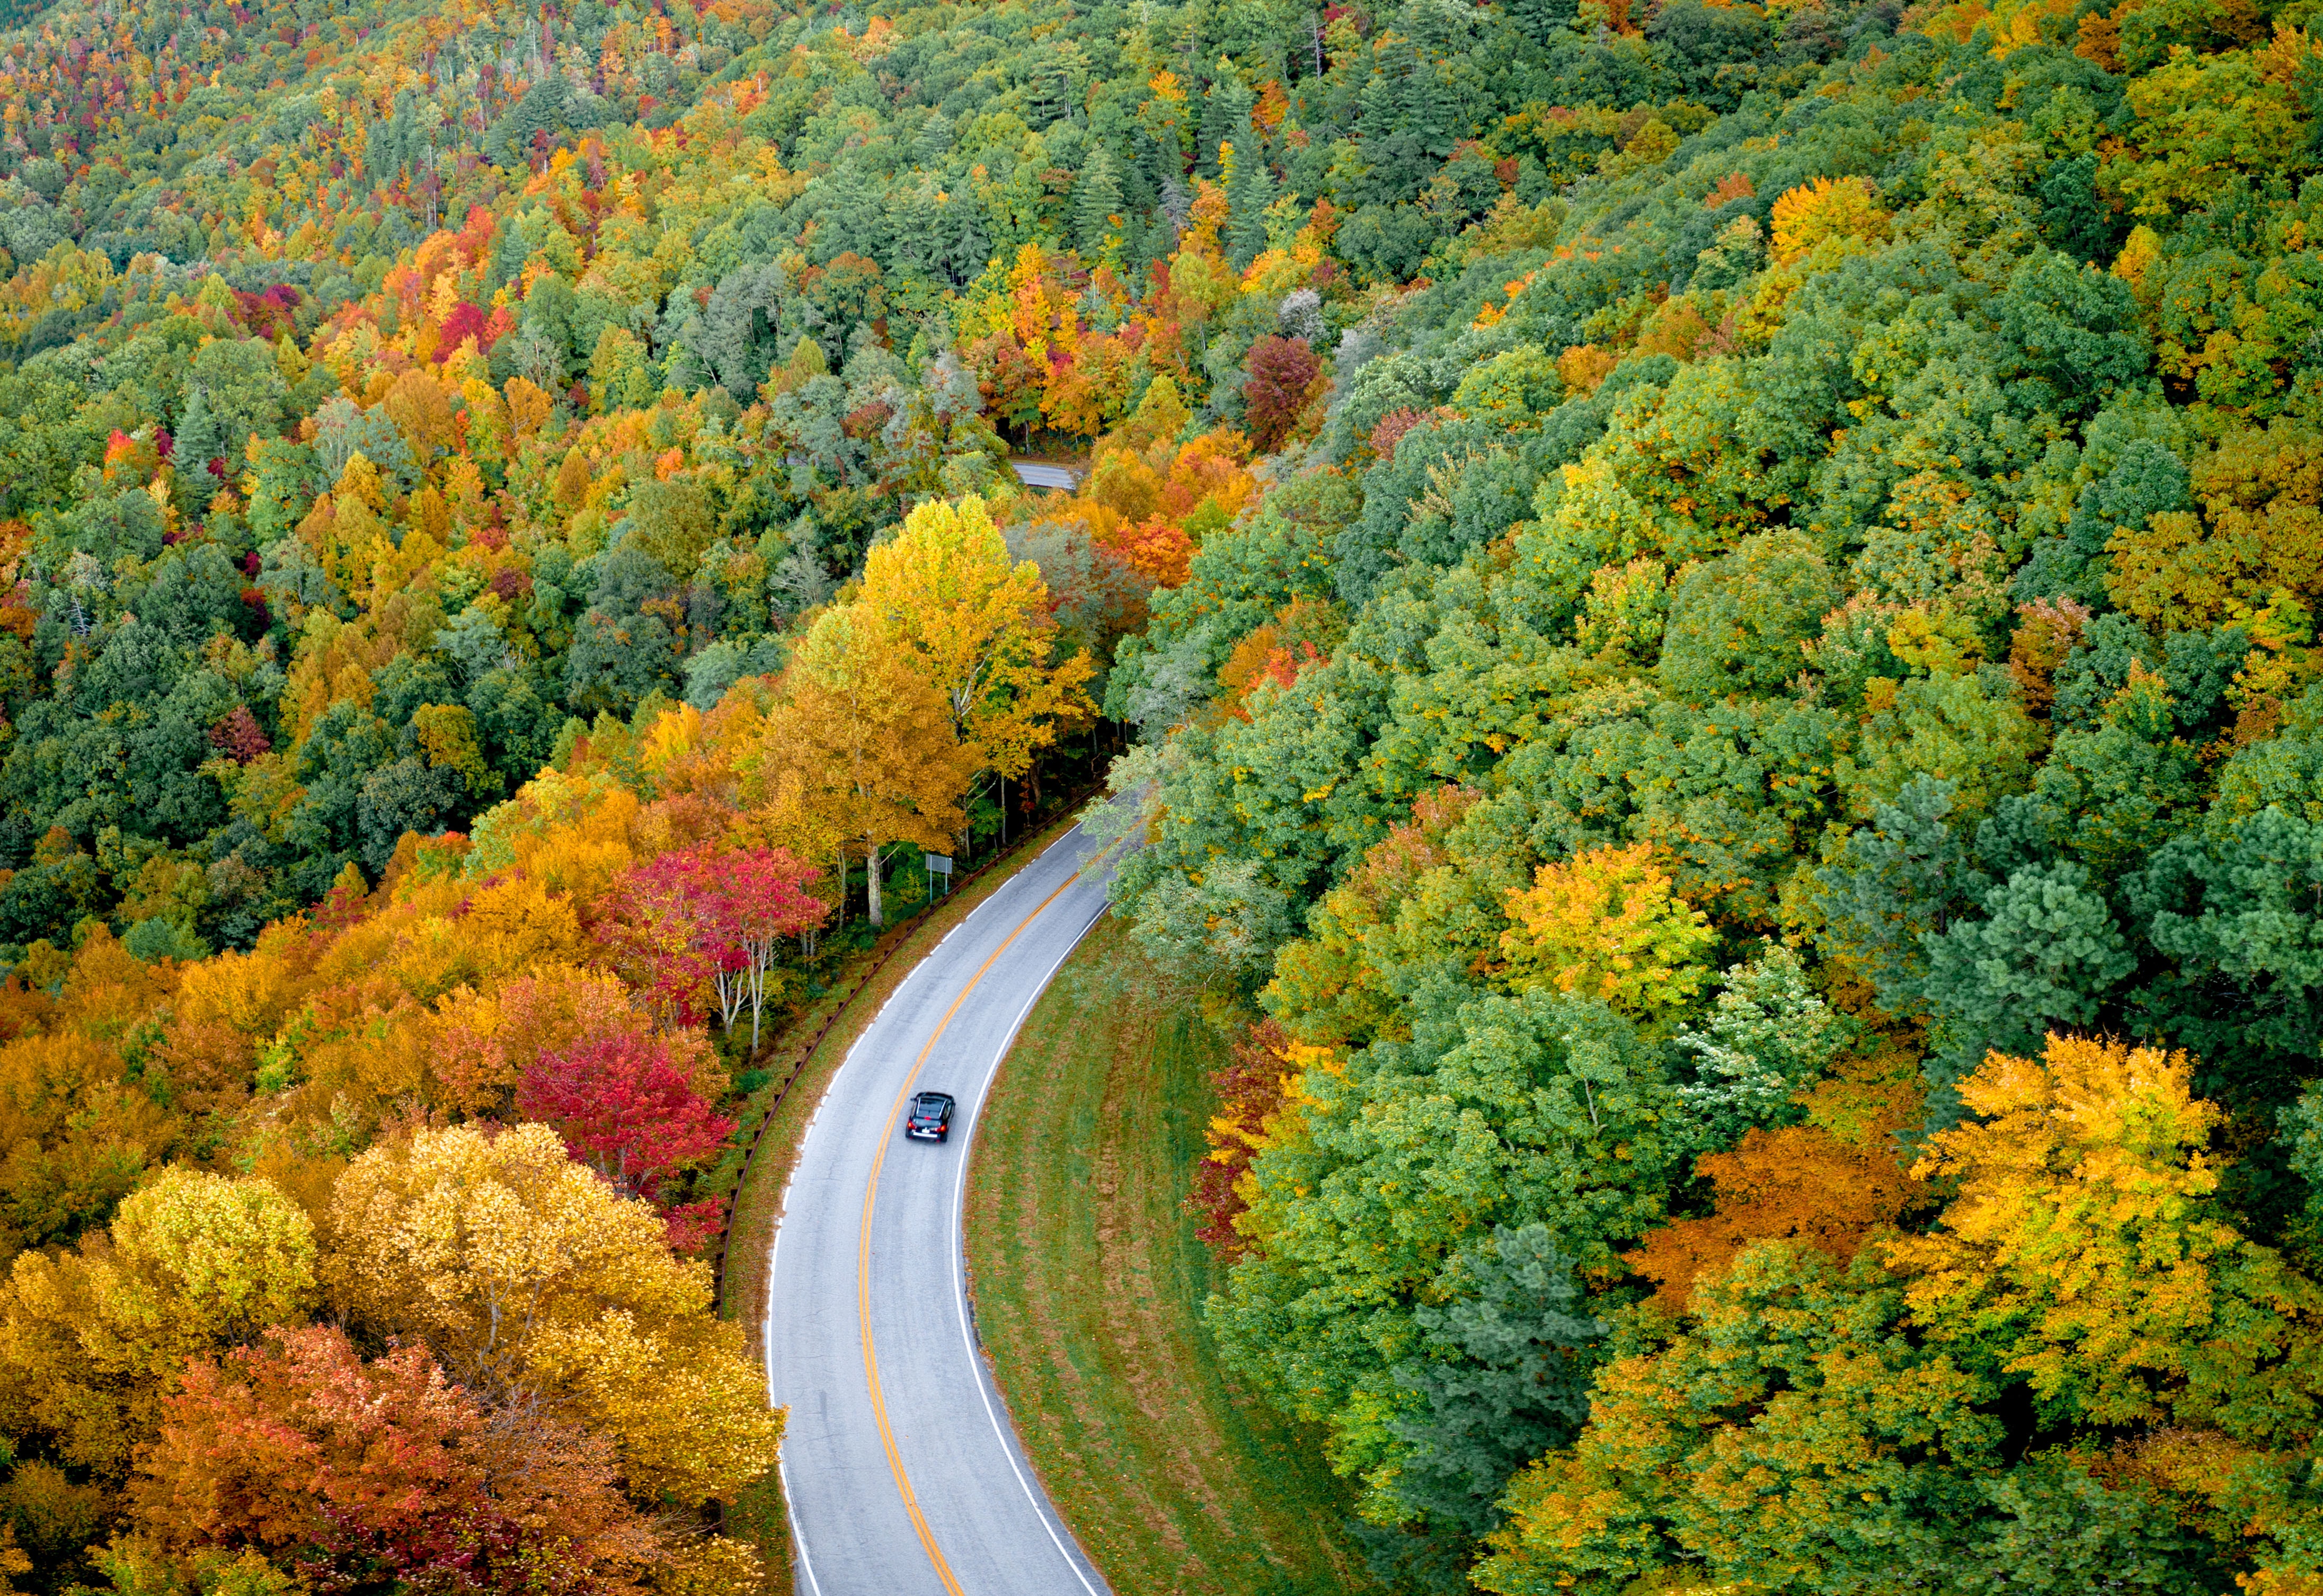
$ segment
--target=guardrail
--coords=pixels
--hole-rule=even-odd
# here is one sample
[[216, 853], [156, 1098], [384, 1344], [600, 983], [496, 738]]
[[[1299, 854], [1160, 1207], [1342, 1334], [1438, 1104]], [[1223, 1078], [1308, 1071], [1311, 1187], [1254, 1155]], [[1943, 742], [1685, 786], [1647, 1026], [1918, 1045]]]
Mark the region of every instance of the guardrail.
[[[932, 901], [891, 928], [893, 940], [845, 994], [792, 1064], [758, 1121], [743, 1158], [727, 1208], [713, 1270], [713, 1306], [722, 1313], [724, 1284], [736, 1212], [766, 1131], [837, 1022], [910, 939], [911, 932], [924, 917], [943, 906], [950, 894]], [[1042, 833], [1048, 821], [1033, 826], [954, 884], [953, 892], [973, 882], [1024, 848]], [[1066, 799], [1051, 820], [1074, 812], [1102, 789], [1102, 782], [1083, 787]]]

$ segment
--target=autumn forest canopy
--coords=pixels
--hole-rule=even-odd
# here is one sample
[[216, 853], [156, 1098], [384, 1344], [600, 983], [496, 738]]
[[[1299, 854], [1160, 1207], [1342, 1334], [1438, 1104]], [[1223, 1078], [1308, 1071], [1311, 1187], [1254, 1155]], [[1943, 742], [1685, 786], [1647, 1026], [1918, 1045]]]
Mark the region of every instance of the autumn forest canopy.
[[[1208, 1330], [1253, 1393], [1313, 1427], [1385, 1588], [1538, 1592], [2323, 1591], [2323, 48], [2307, 0], [1734, 0], [857, 4], [432, 0], [14, 0], [0, 14], [0, 1581], [29, 1592], [757, 1591], [769, 1572], [720, 1514], [772, 1467], [782, 1423], [710, 1274], [769, 1032], [925, 891], [919, 850], [975, 854], [1116, 746], [1116, 913], [1233, 1047], [1197, 1198], [1222, 1274]], [[1070, 491], [1021, 488], [1020, 454], [1075, 459]]]

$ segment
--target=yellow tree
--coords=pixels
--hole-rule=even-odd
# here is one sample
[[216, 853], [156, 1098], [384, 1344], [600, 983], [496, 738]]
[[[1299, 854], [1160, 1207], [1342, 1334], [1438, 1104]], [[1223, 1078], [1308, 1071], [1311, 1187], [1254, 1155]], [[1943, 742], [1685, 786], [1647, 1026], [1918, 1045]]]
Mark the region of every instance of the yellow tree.
[[418, 1335], [454, 1377], [490, 1399], [534, 1398], [614, 1440], [627, 1491], [644, 1504], [668, 1499], [686, 1507], [725, 1499], [772, 1466], [782, 1418], [766, 1407], [763, 1377], [747, 1355], [739, 1328], [714, 1317], [707, 1266], [675, 1258], [665, 1244], [665, 1221], [646, 1204], [622, 1197], [571, 1157], [550, 1127], [528, 1123], [491, 1135], [466, 1124], [374, 1146], [342, 1174], [334, 1195], [323, 1272], [335, 1307], [352, 1324], [379, 1335]]
[[1023, 776], [1039, 749], [1052, 744], [1062, 727], [1092, 712], [1083, 685], [1095, 672], [1085, 651], [1061, 661], [1051, 660], [1056, 629], [1042, 574], [1033, 562], [1014, 563], [984, 501], [971, 494], [957, 503], [929, 500], [913, 509], [895, 538], [869, 553], [858, 603], [878, 643], [903, 653], [943, 699], [956, 736], [972, 753], [976, 768], [1005, 779]]
[[1875, 240], [1885, 236], [1889, 215], [1877, 205], [1872, 186], [1861, 177], [1832, 179], [1819, 177], [1778, 197], [1772, 208], [1773, 239], [1772, 252], [1777, 264], [1787, 265], [1799, 261], [1827, 238]]
[[330, 492], [317, 499], [308, 516], [298, 525], [298, 535], [324, 571], [347, 597], [358, 598], [367, 591], [374, 564], [393, 553], [393, 540], [386, 521], [388, 491], [373, 463], [359, 451], [350, 456]]
[[[770, 719], [739, 760], [747, 810], [747, 845], [780, 848], [800, 859], [838, 861], [842, 867], [822, 884], [842, 917], [845, 905], [844, 851], [854, 837], [840, 806], [831, 801], [822, 773], [810, 769], [806, 758], [790, 741], [775, 737]], [[786, 696], [776, 707], [779, 712], [791, 703]], [[812, 947], [812, 932], [803, 944]]]
[[1956, 1184], [1957, 1194], [1933, 1234], [1895, 1240], [1887, 1249], [1890, 1264], [1914, 1275], [1906, 1295], [1914, 1316], [1937, 1339], [1984, 1348], [2006, 1373], [2023, 1376], [2052, 1417], [2102, 1426], [2206, 1424], [2246, 1440], [2309, 1434], [2323, 1413], [2323, 1294], [2231, 1225], [2217, 1197], [2219, 1177], [2206, 1151], [2222, 1117], [2216, 1106], [2191, 1095], [2191, 1069], [2185, 1054], [2052, 1035], [2040, 1059], [1994, 1054], [1959, 1089], [1975, 1120], [1933, 1136], [1915, 1173]]
[[254, 1177], [234, 1179], [173, 1167], [122, 1202], [110, 1232], [66, 1254], [20, 1252], [0, 1293], [0, 1432], [48, 1436], [65, 1461], [112, 1480], [125, 1474], [134, 1451], [158, 1430], [163, 1399], [174, 1390], [187, 1359], [253, 1339], [269, 1325], [303, 1321], [315, 1296], [315, 1241], [307, 1215], [271, 1181]]
[[868, 913], [874, 924], [883, 923], [878, 850], [888, 842], [908, 841], [933, 850], [948, 848], [962, 825], [960, 802], [978, 758], [958, 737], [948, 702], [926, 662], [916, 652], [891, 646], [859, 604], [827, 610], [802, 641], [784, 681], [784, 694], [767, 718], [753, 784], [784, 815], [769, 829], [801, 837], [813, 831], [860, 841], [868, 853]]
[[1650, 1017], [1689, 1000], [1707, 978], [1701, 959], [1715, 938], [1702, 913], [1674, 894], [1669, 879], [1652, 862], [1648, 844], [1589, 849], [1566, 863], [1544, 864], [1537, 870], [1534, 887], [1508, 893], [1509, 928], [1500, 939], [1510, 984], [1520, 990], [1543, 985], [1600, 998], [1630, 1014]]

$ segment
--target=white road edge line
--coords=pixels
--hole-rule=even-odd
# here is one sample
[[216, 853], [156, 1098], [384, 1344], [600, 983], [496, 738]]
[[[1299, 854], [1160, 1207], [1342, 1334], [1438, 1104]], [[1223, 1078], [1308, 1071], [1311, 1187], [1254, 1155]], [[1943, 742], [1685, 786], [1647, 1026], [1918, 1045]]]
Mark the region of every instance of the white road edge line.
[[1028, 1480], [1014, 1435], [1000, 1424], [993, 1400], [991, 1376], [978, 1355], [970, 1325], [965, 1270], [964, 1188], [972, 1158], [974, 1135], [994, 1078], [1033, 1007], [1056, 973], [1109, 906], [1103, 902], [1032, 990], [987, 1069], [967, 1130], [955, 1187], [952, 1227], [957, 1243], [954, 1256], [956, 1308], [963, 1338], [988, 1419], [1020, 1485], [1055, 1546], [1089, 1596], [1106, 1596], [1088, 1578], [1087, 1555], [1077, 1546], [1069, 1550], [1051, 1517], [1052, 1510]]
[[816, 1596], [822, 1596], [820, 1586], [806, 1549], [804, 1538], [793, 1505], [786, 1470], [777, 1451], [777, 1475], [785, 1499], [785, 1514], [789, 1526], [797, 1563], [806, 1577], [806, 1582]]
[[[803, 1529], [797, 1518], [794, 1501], [788, 1481], [783, 1451], [778, 1441], [776, 1462], [777, 1481], [785, 1500], [785, 1514], [795, 1557], [814, 1596], [822, 1596], [807, 1552]], [[772, 1286], [776, 1277], [781, 1233], [778, 1216], [775, 1235], [769, 1249], [767, 1279], [770, 1304], [767, 1325], [762, 1326], [763, 1371], [768, 1385], [768, 1397], [772, 1396], [771, 1336], [766, 1333], [771, 1326]], [[786, 1205], [790, 1182], [786, 1182], [784, 1198]], [[813, 1128], [812, 1118], [806, 1130]]]

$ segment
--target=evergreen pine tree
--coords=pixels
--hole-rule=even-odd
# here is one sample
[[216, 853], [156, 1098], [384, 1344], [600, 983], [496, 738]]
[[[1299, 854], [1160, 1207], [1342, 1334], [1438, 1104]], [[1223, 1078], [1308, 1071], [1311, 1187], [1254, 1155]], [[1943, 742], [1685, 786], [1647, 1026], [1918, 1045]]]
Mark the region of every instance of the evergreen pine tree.
[[1590, 1348], [1607, 1327], [1590, 1315], [1571, 1268], [1544, 1225], [1503, 1226], [1463, 1251], [1476, 1295], [1416, 1310], [1425, 1351], [1395, 1365], [1394, 1380], [1420, 1400], [1390, 1425], [1407, 1450], [1394, 1489], [1399, 1499], [1454, 1540], [1482, 1536], [1499, 1521], [1498, 1501], [1507, 1479], [1526, 1462], [1571, 1439], [1588, 1414], [1588, 1381], [1596, 1359]]
[[484, 287], [487, 295], [510, 284], [520, 282], [522, 269], [531, 252], [531, 243], [521, 230], [510, 221], [500, 225], [494, 242]]
[[963, 286], [978, 277], [990, 260], [991, 245], [979, 202], [973, 191], [964, 187], [951, 191], [948, 207], [951, 243], [950, 256], [950, 276], [956, 284]]
[[222, 482], [207, 469], [212, 459], [224, 459], [228, 454], [225, 425], [212, 408], [204, 390], [197, 385], [181, 417], [173, 454], [176, 488], [181, 509], [189, 515], [197, 513], [211, 500]]
[[1026, 111], [1034, 129], [1045, 128], [1070, 115], [1072, 109], [1072, 89], [1070, 60], [1054, 50], [1042, 50], [1026, 85]]
[[924, 279], [939, 273], [943, 249], [936, 231], [941, 207], [937, 198], [938, 186], [933, 178], [923, 175], [914, 187], [899, 186], [890, 190], [887, 218], [895, 261], [909, 276]]
[[1095, 261], [1105, 252], [1108, 237], [1119, 233], [1114, 218], [1122, 211], [1121, 191], [1111, 156], [1101, 143], [1093, 146], [1074, 192], [1074, 229], [1076, 243], [1084, 261]]
[[1250, 134], [1253, 96], [1230, 62], [1221, 59], [1217, 67], [1218, 76], [1204, 99], [1197, 146], [1202, 157], [1202, 175], [1217, 176], [1223, 170], [1218, 162], [1219, 145], [1231, 141], [1239, 151], [1254, 148]]
[[1226, 174], [1227, 218], [1225, 241], [1229, 259], [1237, 271], [1246, 269], [1266, 244], [1267, 210], [1274, 198], [1273, 184], [1259, 142], [1253, 138], [1247, 143], [1248, 155], [1234, 145], [1221, 146], [1221, 168]]
[[923, 124], [914, 144], [914, 153], [918, 164], [932, 169], [939, 168], [952, 150], [955, 135], [953, 124], [939, 108]]

